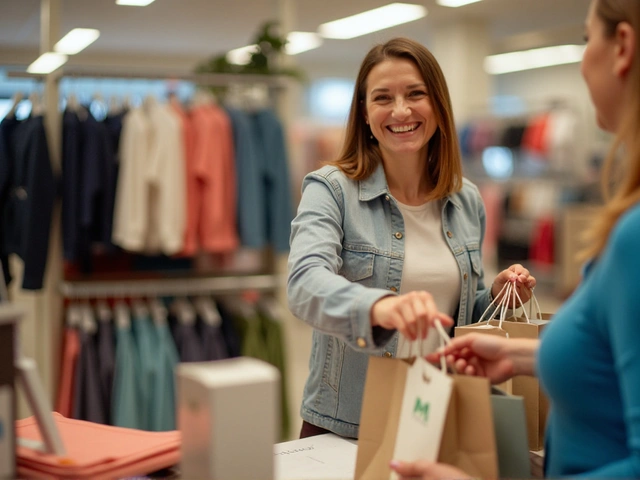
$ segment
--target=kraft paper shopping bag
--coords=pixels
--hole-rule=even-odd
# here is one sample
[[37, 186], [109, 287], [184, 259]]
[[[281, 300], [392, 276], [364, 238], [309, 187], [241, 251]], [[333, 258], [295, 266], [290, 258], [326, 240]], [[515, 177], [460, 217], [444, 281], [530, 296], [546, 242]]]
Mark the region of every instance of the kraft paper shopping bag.
[[477, 478], [492, 479], [498, 477], [498, 464], [491, 403], [490, 396], [490, 385], [488, 379], [484, 378], [461, 375], [453, 375], [454, 387], [451, 395], [449, 407], [439, 454], [438, 461], [458, 467], [469, 475]]
[[438, 452], [451, 392], [451, 378], [429, 364], [423, 358], [401, 359], [390, 359], [372, 356], [369, 360], [360, 424], [355, 478], [361, 480], [386, 479], [395, 477], [395, 473], [390, 470], [389, 463], [394, 458], [410, 461], [421, 459], [436, 460]]

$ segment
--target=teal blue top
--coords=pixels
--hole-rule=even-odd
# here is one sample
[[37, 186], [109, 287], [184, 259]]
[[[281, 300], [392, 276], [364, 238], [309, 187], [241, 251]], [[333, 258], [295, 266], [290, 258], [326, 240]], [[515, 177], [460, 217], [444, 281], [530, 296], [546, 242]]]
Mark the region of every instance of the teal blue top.
[[607, 478], [640, 478], [640, 249], [640, 206], [636, 206], [623, 216], [614, 229], [605, 250], [598, 260], [586, 268], [584, 281], [558, 312], [544, 332], [538, 356], [538, 370], [540, 379], [551, 400], [551, 411], [548, 419], [546, 449], [546, 473], [547, 477], [576, 476]]

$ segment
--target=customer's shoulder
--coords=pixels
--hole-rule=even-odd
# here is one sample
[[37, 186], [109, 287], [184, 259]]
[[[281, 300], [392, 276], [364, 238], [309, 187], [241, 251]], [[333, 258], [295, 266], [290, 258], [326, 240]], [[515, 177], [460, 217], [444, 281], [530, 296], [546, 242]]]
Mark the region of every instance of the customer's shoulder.
[[640, 236], [640, 203], [639, 203], [629, 208], [620, 218], [614, 228], [611, 235], [611, 241], [621, 247], [629, 247], [631, 251], [636, 251], [637, 240]]
[[346, 176], [344, 172], [339, 168], [333, 165], [326, 165], [318, 169], [307, 174], [305, 178], [305, 183], [312, 181], [320, 181], [331, 186], [336, 189], [343, 189], [353, 187], [356, 182], [350, 178]]
[[472, 182], [466, 178], [463, 178], [462, 187], [459, 191], [452, 195], [453, 199], [464, 204], [476, 204], [482, 201], [480, 193], [478, 187]]

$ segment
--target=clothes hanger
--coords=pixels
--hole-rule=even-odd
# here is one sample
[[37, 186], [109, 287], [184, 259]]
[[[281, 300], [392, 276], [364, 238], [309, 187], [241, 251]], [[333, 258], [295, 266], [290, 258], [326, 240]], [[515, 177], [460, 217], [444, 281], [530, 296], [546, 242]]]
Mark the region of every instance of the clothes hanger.
[[172, 306], [176, 315], [178, 322], [182, 325], [194, 325], [197, 318], [196, 311], [194, 307], [189, 300], [185, 297], [177, 297]]
[[206, 324], [215, 327], [220, 327], [222, 323], [222, 318], [216, 305], [214, 300], [210, 297], [206, 296], [199, 296], [194, 301], [195, 307], [199, 315]]
[[28, 97], [30, 102], [32, 106], [31, 111], [31, 116], [42, 116], [45, 112], [45, 106], [42, 99], [41, 95], [37, 92], [33, 91]]
[[86, 333], [91, 335], [97, 333], [97, 324], [93, 309], [89, 301], [85, 301], [81, 306], [81, 319], [80, 328]]
[[11, 107], [9, 111], [5, 117], [10, 118], [14, 117], [18, 107], [20, 103], [24, 98], [24, 96], [22, 92], [17, 92], [13, 95], [12, 100], [13, 102]]

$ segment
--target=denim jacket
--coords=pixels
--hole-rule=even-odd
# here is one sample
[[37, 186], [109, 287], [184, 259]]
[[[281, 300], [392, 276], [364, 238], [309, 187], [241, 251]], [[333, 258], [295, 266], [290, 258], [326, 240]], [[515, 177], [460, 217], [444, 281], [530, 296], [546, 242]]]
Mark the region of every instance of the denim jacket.
[[[395, 357], [398, 341], [398, 332], [370, 326], [370, 311], [376, 300], [400, 291], [404, 254], [404, 219], [389, 190], [383, 167], [379, 166], [367, 180], [359, 181], [350, 180], [337, 167], [327, 166], [306, 176], [303, 183], [303, 193], [296, 218], [292, 222], [291, 247], [289, 258], [288, 303], [293, 314], [314, 327], [309, 376], [305, 386], [301, 414], [304, 420], [343, 436], [357, 438], [363, 392], [369, 355]], [[456, 318], [457, 326], [476, 322], [489, 303], [489, 290], [484, 286], [481, 250], [485, 227], [485, 210], [477, 187], [464, 178], [462, 190], [444, 199], [442, 209], [443, 232], [459, 266], [462, 290]]]

